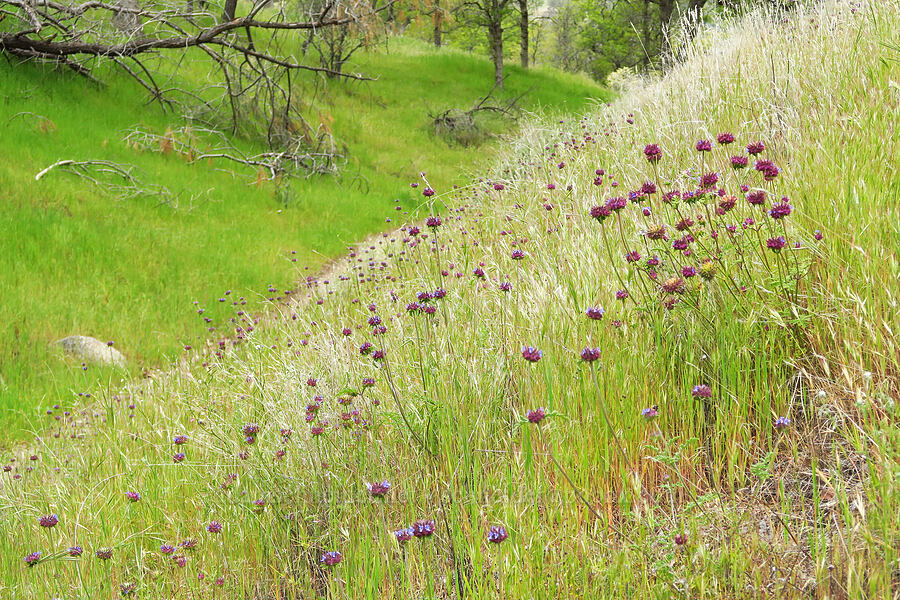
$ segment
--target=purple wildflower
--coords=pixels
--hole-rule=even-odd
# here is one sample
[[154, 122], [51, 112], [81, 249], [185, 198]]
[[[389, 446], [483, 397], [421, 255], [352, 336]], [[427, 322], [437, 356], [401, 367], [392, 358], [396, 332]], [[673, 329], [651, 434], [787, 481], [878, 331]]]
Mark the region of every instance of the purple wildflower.
[[536, 348], [528, 346], [524, 346], [522, 349], [522, 355], [525, 360], [533, 363], [538, 362], [542, 357], [542, 351]]
[[141, 496], [139, 492], [134, 491], [130, 491], [125, 493], [126, 499], [131, 502], [137, 502], [141, 500]]
[[206, 530], [210, 533], [217, 534], [222, 532], [223, 528], [220, 522], [213, 520], [206, 526]]
[[696, 398], [710, 398], [712, 395], [712, 391], [709, 385], [701, 384], [695, 386], [692, 390], [692, 396]]
[[711, 172], [703, 175], [700, 181], [702, 187], [707, 188], [715, 186], [719, 179], [719, 175], [715, 172]]
[[656, 144], [649, 144], [644, 147], [643, 151], [647, 160], [652, 163], [659, 161], [662, 157], [662, 153], [660, 147]]
[[320, 560], [324, 565], [328, 567], [332, 567], [338, 564], [342, 561], [342, 556], [340, 552], [336, 551], [328, 551], [321, 556]]
[[695, 147], [698, 152], [708, 152], [712, 150], [712, 143], [708, 140], [702, 139], [697, 142]]
[[605, 313], [604, 309], [601, 307], [591, 307], [586, 310], [586, 314], [589, 319], [594, 320], [602, 320]]
[[741, 155], [735, 155], [730, 158], [732, 169], [739, 170], [747, 167], [748, 163], [748, 157]]
[[601, 355], [601, 351], [599, 347], [591, 348], [592, 347], [587, 347], [582, 350], [580, 355], [582, 359], [586, 362], [593, 362], [599, 359]]
[[40, 561], [42, 553], [38, 551], [29, 554], [25, 556], [23, 560], [28, 567], [32, 567]]
[[781, 219], [790, 215], [793, 208], [788, 202], [787, 198], [782, 198], [781, 202], [774, 205], [772, 207], [769, 211], [769, 215], [774, 219]]
[[103, 547], [95, 550], [95, 555], [98, 559], [103, 560], [108, 560], [112, 557], [113, 553], [113, 549], [108, 547]]
[[391, 487], [390, 481], [384, 480], [386, 481], [379, 482], [367, 483], [367, 488], [370, 494], [375, 497], [383, 497], [387, 494]]
[[418, 520], [412, 524], [411, 528], [413, 536], [421, 538], [424, 537], [430, 537], [435, 531], [435, 520]]
[[413, 536], [413, 532], [411, 528], [403, 528], [405, 529], [396, 530], [392, 533], [397, 541], [402, 544], [409, 541]]
[[719, 144], [723, 145], [727, 145], [732, 143], [735, 141], [735, 137], [732, 133], [726, 132], [718, 134], [716, 140]]
[[487, 539], [490, 543], [499, 544], [503, 542], [508, 538], [508, 534], [504, 527], [499, 525], [497, 525], [490, 528], [487, 534]]
[[787, 243], [783, 236], [776, 237], [770, 238], [766, 240], [766, 246], [770, 249], [775, 252], [779, 252], [786, 247]]
[[58, 516], [55, 514], [51, 514], [40, 517], [39, 522], [40, 526], [46, 528], [53, 528], [58, 524], [59, 520]]
[[539, 424], [546, 416], [546, 411], [542, 406], [536, 409], [528, 410], [526, 414], [526, 417], [529, 422], [533, 424]]
[[776, 419], [774, 423], [774, 428], [779, 431], [782, 431], [786, 429], [790, 426], [791, 422], [790, 418], [786, 416], [781, 416]]
[[645, 419], [649, 421], [655, 419], [658, 415], [658, 406], [655, 405], [647, 408], [644, 408], [641, 412], [641, 416]]

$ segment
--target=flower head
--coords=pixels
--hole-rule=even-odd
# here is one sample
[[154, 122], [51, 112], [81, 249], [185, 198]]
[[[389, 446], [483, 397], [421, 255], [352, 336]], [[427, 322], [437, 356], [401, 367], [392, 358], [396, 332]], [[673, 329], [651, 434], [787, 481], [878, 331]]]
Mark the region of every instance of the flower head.
[[323, 554], [320, 559], [321, 563], [328, 567], [332, 567], [338, 564], [342, 561], [342, 556], [340, 552], [336, 551], [328, 551]]
[[40, 517], [39, 522], [40, 526], [46, 528], [53, 528], [58, 524], [59, 520], [58, 516], [55, 514], [51, 514]]
[[28, 567], [32, 567], [38, 563], [41, 559], [42, 553], [38, 551], [29, 554], [25, 556], [23, 560]]
[[645, 234], [648, 239], [654, 240], [658, 240], [665, 239], [666, 235], [666, 228], [664, 224], [657, 224], [649, 226]]
[[125, 493], [126, 499], [130, 502], [137, 502], [141, 500], [141, 496], [139, 492], [134, 491], [130, 491]]
[[534, 363], [539, 361], [542, 357], [542, 351], [536, 348], [528, 346], [522, 347], [522, 356], [526, 361]]
[[594, 320], [602, 320], [605, 313], [604, 309], [601, 307], [591, 307], [586, 310], [586, 314], [589, 319]]
[[746, 148], [749, 155], [757, 155], [763, 152], [765, 148], [765, 146], [762, 141], [759, 141], [748, 144]]
[[113, 549], [108, 547], [103, 547], [95, 550], [95, 555], [98, 559], [103, 560], [108, 560], [112, 557], [113, 553]]
[[387, 494], [391, 487], [390, 481], [384, 480], [386, 481], [379, 482], [367, 483], [367, 488], [369, 492], [372, 496], [381, 498]]
[[597, 346], [596, 348], [586, 347], [581, 352], [581, 358], [586, 362], [593, 362], [599, 359], [601, 355], [601, 350]]
[[214, 520], [210, 521], [206, 527], [206, 530], [210, 533], [217, 534], [222, 532], [223, 528], [220, 522]]
[[409, 541], [413, 536], [413, 532], [411, 528], [403, 528], [405, 529], [395, 530], [393, 534], [396, 540], [401, 544]]
[[702, 187], [707, 188], [712, 187], [716, 185], [719, 179], [718, 174], [714, 172], [710, 172], [703, 175], [700, 181]]
[[786, 416], [782, 416], [777, 418], [774, 422], [774, 428], [778, 431], [782, 431], [786, 429], [790, 426], [791, 422], [790, 418]]
[[727, 145], [732, 143], [735, 141], [735, 137], [732, 133], [724, 132], [717, 135], [716, 139], [717, 143], [723, 145]]
[[487, 539], [490, 543], [499, 544], [506, 540], [508, 538], [508, 534], [504, 527], [499, 525], [495, 525], [490, 528], [487, 534]]
[[526, 417], [529, 422], [533, 424], [539, 424], [546, 416], [546, 410], [542, 407], [535, 409], [527, 410]]
[[647, 408], [644, 408], [641, 412], [641, 416], [647, 420], [651, 420], [655, 419], [658, 415], [658, 406], [655, 405]]
[[695, 147], [698, 152], [708, 152], [712, 150], [712, 143], [708, 140], [702, 139], [697, 142]]
[[774, 205], [772, 207], [769, 211], [769, 215], [774, 219], [781, 219], [790, 215], [793, 208], [788, 202], [787, 198], [783, 198], [781, 202]]
[[431, 216], [426, 221], [426, 225], [431, 228], [436, 228], [442, 225], [442, 219], [438, 216]]
[[411, 525], [412, 535], [416, 537], [430, 537], [435, 531], [435, 520], [418, 520]]
[[771, 238], [767, 239], [766, 246], [770, 249], [775, 252], [780, 252], [787, 244], [786, 239], [782, 236], [778, 236]]
[[709, 385], [703, 384], [694, 386], [692, 390], [692, 396], [696, 398], [712, 398], [712, 391]]
[[748, 163], [748, 157], [741, 155], [735, 155], [730, 158], [732, 169], [739, 170], [747, 167]]
[[661, 148], [656, 144], [649, 144], [644, 147], [643, 151], [647, 160], [652, 163], [660, 160], [662, 156]]

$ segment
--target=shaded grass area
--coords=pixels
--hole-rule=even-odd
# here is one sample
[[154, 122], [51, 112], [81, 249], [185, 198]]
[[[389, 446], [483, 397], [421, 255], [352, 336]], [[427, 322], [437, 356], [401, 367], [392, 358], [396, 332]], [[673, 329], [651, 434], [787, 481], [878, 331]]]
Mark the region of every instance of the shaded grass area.
[[[256, 172], [237, 169], [226, 173], [222, 164], [189, 164], [177, 155], [135, 150], [122, 141], [128, 129], [137, 126], [160, 134], [185, 122], [147, 102], [143, 90], [121, 75], [108, 74], [109, 86], [101, 88], [72, 75], [37, 66], [4, 64], [0, 71], [0, 118], [7, 155], [0, 169], [0, 193], [4, 207], [0, 220], [0, 284], [5, 296], [0, 309], [0, 408], [6, 416], [3, 439], [17, 438], [48, 405], [70, 403], [74, 394], [95, 392], [176, 356], [187, 345], [196, 345], [207, 337], [232, 334], [233, 301], [244, 296], [246, 312], [258, 313], [270, 285], [282, 291], [295, 285], [297, 265], [315, 270], [358, 239], [387, 226], [385, 217], [399, 200], [405, 212], [419, 210], [409, 185], [423, 169], [435, 186], [466, 182], [471, 169], [484, 169], [497, 144], [489, 138], [475, 152], [431, 135], [427, 108], [468, 107], [491, 88], [490, 62], [462, 53], [438, 50], [396, 37], [375, 51], [362, 54], [348, 68], [376, 75], [379, 81], [363, 82], [303, 79], [296, 86], [311, 99], [306, 118], [331, 130], [348, 158], [341, 177], [316, 176], [291, 183], [288, 189], [256, 180]], [[530, 110], [577, 111], [607, 92], [584, 79], [548, 70], [511, 70], [506, 95], [526, 94], [522, 105]], [[123, 200], [65, 172], [54, 171], [35, 182], [34, 174], [60, 159], [88, 160], [103, 159], [134, 167], [137, 179], [169, 189], [170, 196], [143, 194]], [[112, 340], [130, 361], [125, 373], [62, 359], [48, 344], [72, 333]], [[508, 130], [509, 122], [486, 122], [488, 134]], [[206, 63], [193, 63], [187, 74], [201, 81]], [[252, 151], [253, 142], [238, 139], [238, 146]], [[216, 301], [231, 289], [226, 303]]]

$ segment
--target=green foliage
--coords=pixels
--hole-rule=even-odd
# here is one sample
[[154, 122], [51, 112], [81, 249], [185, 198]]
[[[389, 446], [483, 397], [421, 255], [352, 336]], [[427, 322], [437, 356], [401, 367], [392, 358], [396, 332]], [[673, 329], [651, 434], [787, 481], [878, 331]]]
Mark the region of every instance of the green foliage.
[[[270, 182], [258, 180], [256, 170], [209, 162], [191, 164], [173, 152], [136, 151], [122, 140], [134, 126], [160, 134], [187, 123], [146, 100], [145, 93], [127, 78], [110, 73], [108, 87], [100, 88], [72, 74], [26, 64], [0, 70], [0, 120], [10, 152], [0, 169], [0, 189], [6, 209], [0, 216], [0, 288], [7, 294], [0, 310], [0, 409], [7, 415], [1, 441], [23, 437], [49, 405], [70, 405], [80, 392], [96, 393], [181, 354], [183, 347], [233, 333], [231, 298], [246, 297], [249, 314], [263, 309], [269, 284], [286, 290], [320, 267], [350, 244], [385, 226], [385, 216], [399, 200], [404, 210], [418, 215], [419, 202], [408, 185], [425, 168], [434, 186], [465, 182], [468, 171], [482, 168], [497, 146], [491, 137], [476, 154], [434, 136], [427, 114], [431, 108], [470, 105], [492, 87], [489, 61], [454, 51], [440, 51], [404, 38], [391, 38], [379, 51], [357, 54], [351, 68], [378, 76], [375, 82], [337, 82], [308, 77], [296, 82], [298, 96], [307, 99], [306, 120], [331, 132], [348, 157], [341, 174]], [[577, 110], [605, 92], [585, 79], [545, 69], [528, 72], [512, 69], [506, 94], [511, 97], [527, 91], [523, 106], [535, 110]], [[134, 174], [146, 183], [165, 187], [172, 195], [165, 198], [143, 194], [124, 200], [60, 170], [35, 181], [34, 174], [60, 159], [104, 159], [135, 167]], [[73, 333], [114, 341], [130, 362], [126, 373], [61, 358], [50, 343]], [[197, 59], [185, 65], [184, 82], [202, 82], [206, 64]], [[242, 151], [260, 151], [249, 139], [234, 139]], [[233, 290], [227, 303], [217, 302], [227, 289]]]

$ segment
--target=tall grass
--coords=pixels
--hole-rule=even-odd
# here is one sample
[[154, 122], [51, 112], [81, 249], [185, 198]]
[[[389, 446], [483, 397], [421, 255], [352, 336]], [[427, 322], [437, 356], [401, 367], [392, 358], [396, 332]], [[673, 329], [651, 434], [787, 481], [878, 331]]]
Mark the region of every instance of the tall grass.
[[[896, 594], [898, 521], [896, 398], [897, 262], [896, 92], [898, 14], [894, 3], [831, 3], [790, 12], [754, 12], [704, 34], [709, 44], [659, 81], [649, 81], [579, 120], [536, 122], [522, 133], [493, 179], [424, 198], [432, 219], [361, 243], [334, 269], [308, 284], [307, 297], [221, 356], [193, 355], [169, 373], [97, 398], [17, 455], [2, 483], [3, 525], [11, 534], [0, 542], [0, 565], [8, 591], [21, 596], [115, 597], [121, 584], [134, 583], [144, 597], [558, 597], [723, 598], [771, 597], [888, 598]], [[778, 253], [748, 245], [745, 263], [726, 253], [711, 282], [687, 288], [667, 311], [647, 272], [627, 265], [624, 252], [645, 243], [643, 216], [630, 202], [622, 218], [595, 222], [590, 209], [653, 178], [661, 188], [689, 185], [709, 169], [721, 173], [728, 193], [744, 182], [790, 198], [794, 209], [783, 232], [792, 245]], [[698, 154], [696, 142], [733, 131], [737, 148], [760, 139], [781, 172], [767, 185], [753, 169], [732, 176], [724, 148]], [[433, 534], [400, 542], [391, 534], [419, 520], [435, 521]], [[643, 202], [672, 229], [672, 207], [655, 195]], [[195, 550], [175, 549], [184, 564], [159, 551], [188, 537], [199, 540]], [[491, 526], [503, 526], [509, 539], [492, 544], [486, 536]], [[641, 150], [658, 143], [663, 158], [650, 164]], [[38, 526], [39, 516], [54, 513], [61, 519], [52, 530]], [[389, 481], [387, 496], [373, 496], [366, 483]], [[579, 358], [584, 347], [601, 350], [597, 362]], [[76, 542], [86, 550], [78, 559], [63, 555]], [[322, 557], [340, 551], [341, 562], [326, 567]], [[114, 548], [107, 562], [92, 554], [101, 547]], [[735, 215], [751, 211], [740, 191]], [[21, 558], [33, 551], [43, 552], [31, 568]], [[756, 219], [767, 228], [773, 221], [760, 209]], [[206, 531], [212, 520], [224, 525], [221, 534]], [[730, 277], [748, 289], [729, 292]], [[136, 504], [125, 499], [126, 491], [141, 492]], [[585, 312], [603, 305], [601, 320]]]
[[[38, 426], [45, 409], [56, 404], [69, 406], [82, 394], [110, 388], [181, 355], [185, 346], [232, 334], [233, 299], [247, 298], [242, 308], [252, 315], [296, 284], [298, 264], [315, 272], [358, 239], [385, 228], [385, 218], [408, 218], [419, 209], [409, 184], [423, 168], [441, 189], [464, 182], [496, 152], [497, 143], [489, 136], [512, 128], [510, 121], [489, 123], [477, 151], [432, 135], [428, 111], [468, 106], [491, 89], [492, 71], [488, 60], [456, 52], [440, 52], [397, 37], [347, 66], [379, 77], [375, 82], [342, 82], [300, 77], [296, 94], [309, 100], [305, 118], [331, 132], [347, 160], [340, 177], [314, 176], [283, 185], [258, 180], [255, 170], [225, 170], [222, 164], [190, 164], [175, 152], [136, 151], [124, 138], [132, 127], [161, 134], [188, 124], [177, 114], [162, 112], [134, 82], [112, 73], [100, 75], [110, 84], [102, 89], [76, 76], [26, 64], [0, 67], [0, 118], [7, 157], [0, 169], [4, 211], [0, 217], [0, 288], [5, 292], [0, 308], [0, 401], [6, 427], [0, 437], [0, 448]], [[521, 102], [526, 110], [559, 112], [579, 110], [606, 91], [583, 79], [556, 71], [513, 72], [508, 80], [510, 98], [528, 91]], [[58, 170], [35, 182], [34, 175], [59, 159], [101, 159], [131, 166], [144, 187], [163, 186], [171, 195], [140, 194], [126, 200]], [[113, 341], [130, 362], [125, 373], [62, 358], [51, 342], [75, 333]], [[203, 60], [194, 60], [169, 84], [188, 89], [201, 86], [210, 68]], [[245, 152], [257, 152], [253, 140], [234, 139]], [[227, 304], [217, 301], [231, 289]]]

